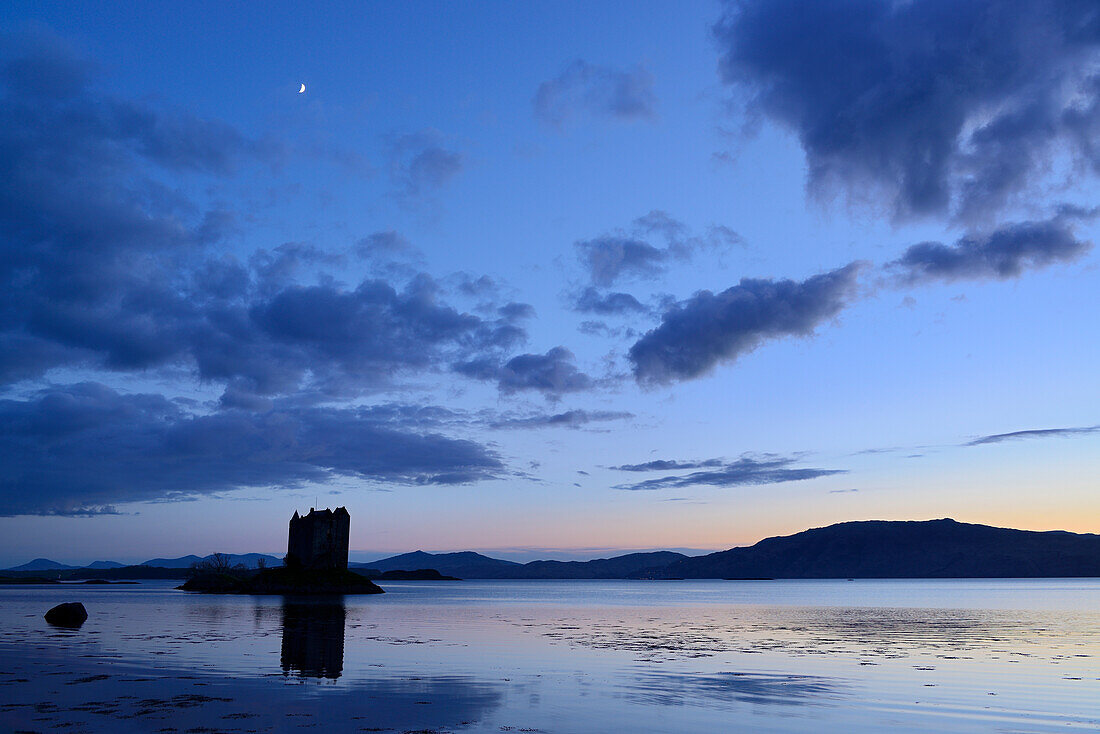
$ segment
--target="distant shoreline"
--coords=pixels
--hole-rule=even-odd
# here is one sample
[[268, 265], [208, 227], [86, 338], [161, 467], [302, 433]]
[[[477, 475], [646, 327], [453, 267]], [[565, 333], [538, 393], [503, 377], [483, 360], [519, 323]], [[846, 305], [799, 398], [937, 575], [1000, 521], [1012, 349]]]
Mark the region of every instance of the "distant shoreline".
[[[430, 571], [444, 577], [487, 580], [734, 579], [851, 579], [1026, 578], [1100, 578], [1100, 535], [1052, 531], [1027, 531], [942, 520], [923, 521], [864, 521], [843, 523], [763, 540], [753, 545], [694, 557], [666, 550], [583, 561], [534, 561], [523, 564], [489, 557], [472, 551], [433, 554], [417, 551], [371, 562], [349, 564], [349, 570], [368, 577], [386, 573], [411, 574]], [[10, 570], [0, 572], [6, 578], [57, 576], [57, 580], [187, 578], [190, 568], [169, 568], [142, 565], [108, 568]], [[171, 562], [182, 559], [156, 559]]]

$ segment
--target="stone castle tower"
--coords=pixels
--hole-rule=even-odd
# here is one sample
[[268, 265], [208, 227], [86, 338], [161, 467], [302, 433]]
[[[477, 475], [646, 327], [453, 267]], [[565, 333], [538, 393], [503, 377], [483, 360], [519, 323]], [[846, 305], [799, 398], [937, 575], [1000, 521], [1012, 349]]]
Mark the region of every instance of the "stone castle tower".
[[344, 507], [339, 507], [334, 511], [328, 510], [316, 511], [313, 507], [306, 516], [301, 517], [296, 510], [289, 524], [287, 565], [296, 565], [310, 569], [347, 569], [350, 534], [350, 515]]

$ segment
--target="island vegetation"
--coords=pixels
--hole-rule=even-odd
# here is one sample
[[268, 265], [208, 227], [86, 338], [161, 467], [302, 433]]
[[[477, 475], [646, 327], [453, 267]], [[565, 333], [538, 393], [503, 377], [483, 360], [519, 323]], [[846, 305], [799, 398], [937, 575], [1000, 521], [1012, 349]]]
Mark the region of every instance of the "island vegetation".
[[293, 557], [289, 556], [284, 566], [268, 568], [263, 565], [256, 569], [249, 569], [240, 564], [232, 564], [227, 555], [217, 553], [212, 556], [194, 564], [186, 582], [178, 588], [188, 591], [207, 593], [248, 594], [293, 594], [314, 595], [337, 594], [381, 594], [383, 590], [363, 575], [347, 569], [335, 568], [307, 568], [295, 563]]

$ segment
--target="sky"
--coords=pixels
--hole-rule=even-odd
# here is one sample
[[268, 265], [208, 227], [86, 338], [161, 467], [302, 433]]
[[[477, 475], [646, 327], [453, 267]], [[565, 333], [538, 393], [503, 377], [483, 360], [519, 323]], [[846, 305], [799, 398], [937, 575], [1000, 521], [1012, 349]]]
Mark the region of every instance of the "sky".
[[848, 520], [943, 518], [1028, 529], [1100, 532], [1100, 255], [1100, 7], [1083, 0], [629, 2], [325, 3], [304, 12], [299, 3], [81, 3], [11, 1], [0, 12], [0, 567], [43, 556], [69, 564], [223, 552], [283, 552], [291, 512], [346, 505], [357, 556], [474, 549], [510, 559], [584, 558], [661, 548], [706, 552]]

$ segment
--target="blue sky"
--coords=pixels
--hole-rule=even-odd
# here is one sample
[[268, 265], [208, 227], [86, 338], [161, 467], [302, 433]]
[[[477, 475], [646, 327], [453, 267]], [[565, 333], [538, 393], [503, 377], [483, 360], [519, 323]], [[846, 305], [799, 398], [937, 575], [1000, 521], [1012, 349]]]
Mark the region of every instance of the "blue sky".
[[475, 548], [514, 558], [604, 555], [628, 548], [724, 548], [843, 520], [945, 518], [1033, 529], [1098, 530], [1097, 449], [1100, 442], [1096, 178], [1100, 167], [1100, 17], [1090, 2], [744, 2], [728, 3], [327, 4], [305, 13], [299, 5], [9, 3], [3, 8], [0, 224], [0, 419], [0, 564], [43, 555], [70, 562], [226, 551], [282, 551], [288, 515], [316, 504], [350, 508], [353, 548], [368, 553]]

